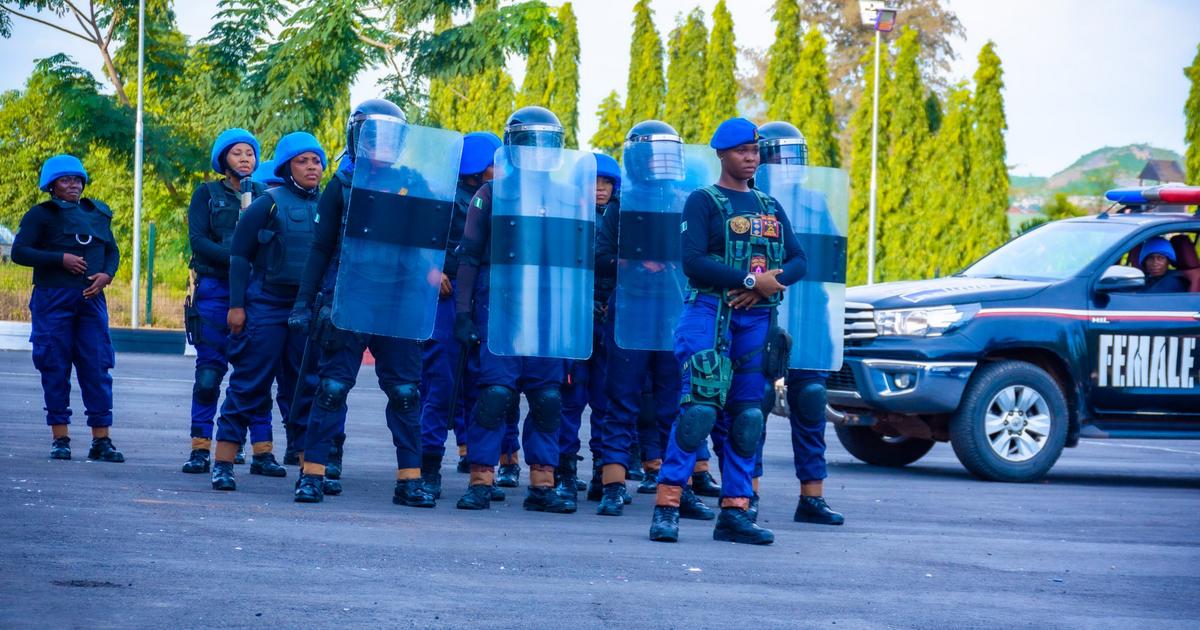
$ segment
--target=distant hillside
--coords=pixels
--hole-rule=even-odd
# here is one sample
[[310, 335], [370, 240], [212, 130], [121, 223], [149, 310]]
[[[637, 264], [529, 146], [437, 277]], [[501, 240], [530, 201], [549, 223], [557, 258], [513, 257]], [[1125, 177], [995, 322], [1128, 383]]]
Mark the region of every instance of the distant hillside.
[[[1078, 159], [1072, 165], [1048, 178], [1040, 187], [1040, 192], [1049, 193], [1062, 192], [1071, 195], [1101, 195], [1107, 189], [1118, 186], [1136, 185], [1138, 176], [1148, 159], [1171, 159], [1183, 162], [1183, 157], [1173, 151], [1142, 144], [1136, 144], [1119, 147], [1105, 147], [1091, 152]], [[1038, 178], [1013, 178], [1025, 180]], [[1028, 185], [1034, 182], [1022, 182]]]

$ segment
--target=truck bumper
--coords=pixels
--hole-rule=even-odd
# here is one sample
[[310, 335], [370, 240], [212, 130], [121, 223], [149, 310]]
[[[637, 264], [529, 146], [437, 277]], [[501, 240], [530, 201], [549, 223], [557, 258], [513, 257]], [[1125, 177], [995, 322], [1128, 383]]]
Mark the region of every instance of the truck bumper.
[[846, 356], [843, 369], [830, 379], [827, 392], [829, 405], [836, 408], [865, 409], [898, 414], [940, 414], [953, 412], [958, 408], [965, 386], [978, 363], [971, 361], [938, 362], [885, 359], [874, 359]]

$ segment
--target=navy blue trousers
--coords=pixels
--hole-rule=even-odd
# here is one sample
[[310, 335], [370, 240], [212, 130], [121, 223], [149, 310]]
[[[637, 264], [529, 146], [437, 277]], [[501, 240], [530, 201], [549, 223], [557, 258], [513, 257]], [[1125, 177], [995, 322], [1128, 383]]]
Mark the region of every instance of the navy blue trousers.
[[[791, 436], [795, 473], [798, 480], [805, 482], [824, 480], [827, 476], [825, 431], [827, 422], [823, 404], [805, 405], [796, 398], [806, 384], [820, 384], [822, 394], [829, 373], [809, 370], [788, 370], [786, 380], [788, 388]], [[825, 400], [823, 395], [819, 399]]]
[[589, 448], [594, 460], [598, 461], [601, 450], [601, 425], [605, 422], [609, 406], [606, 393], [606, 381], [608, 366], [607, 346], [601, 322], [596, 322], [593, 354], [588, 360], [568, 361], [567, 381], [562, 388], [562, 423], [559, 433], [560, 454], [575, 456], [581, 450], [580, 432], [582, 424], [582, 417], [585, 407], [591, 407]]
[[478, 354], [474, 351], [467, 358], [467, 365], [462, 375], [456, 374], [463, 346], [454, 338], [455, 298], [453, 294], [438, 301], [437, 314], [432, 338], [423, 343], [421, 394], [422, 405], [421, 409], [422, 453], [444, 456], [446, 440], [449, 432], [447, 420], [456, 377], [463, 380], [458, 385], [458, 396], [454, 412], [454, 432], [457, 445], [466, 444], [466, 412], [473, 398], [473, 370], [478, 371]]
[[[667, 436], [679, 410], [680, 396], [680, 365], [672, 352], [662, 351], [630, 350], [617, 347], [609, 325], [608, 378], [606, 385], [608, 412], [600, 427], [602, 464], [628, 464], [630, 450], [640, 441], [642, 461], [661, 460]], [[654, 421], [651, 426], [639, 427], [638, 421], [643, 402], [652, 402]], [[649, 400], [643, 395], [649, 388]]]
[[107, 427], [112, 425], [112, 380], [109, 370], [115, 366], [115, 355], [109, 333], [107, 304], [103, 292], [90, 299], [84, 299], [81, 288], [57, 288], [34, 286], [29, 303], [32, 325], [30, 340], [33, 346], [32, 359], [41, 376], [47, 425], [64, 425], [70, 423], [71, 372], [74, 368], [80, 388], [87, 418], [87, 425], [93, 427]]

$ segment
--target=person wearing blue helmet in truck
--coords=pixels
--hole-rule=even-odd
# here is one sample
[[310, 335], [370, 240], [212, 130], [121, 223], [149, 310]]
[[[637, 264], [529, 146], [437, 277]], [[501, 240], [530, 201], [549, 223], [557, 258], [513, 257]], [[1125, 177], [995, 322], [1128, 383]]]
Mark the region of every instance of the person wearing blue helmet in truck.
[[1138, 266], [1145, 273], [1146, 283], [1144, 293], [1186, 293], [1189, 289], [1189, 282], [1177, 272], [1169, 271], [1169, 266], [1177, 264], [1175, 251], [1170, 242], [1161, 237], [1153, 237], [1144, 243], [1139, 254]]

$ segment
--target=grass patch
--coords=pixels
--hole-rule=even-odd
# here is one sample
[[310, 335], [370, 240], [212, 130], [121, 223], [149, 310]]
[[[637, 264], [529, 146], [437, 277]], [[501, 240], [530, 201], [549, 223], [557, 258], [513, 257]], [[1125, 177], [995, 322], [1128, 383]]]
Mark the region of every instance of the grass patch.
[[[28, 304], [32, 290], [32, 268], [9, 263], [0, 264], [0, 321], [30, 321]], [[183, 303], [187, 293], [186, 288], [156, 283], [154, 289], [152, 319], [145, 322], [145, 286], [143, 281], [139, 309], [143, 317], [143, 324], [154, 328], [183, 329]], [[109, 312], [111, 327], [127, 327], [131, 325], [130, 304], [132, 288], [127, 280], [118, 279], [105, 290]]]

